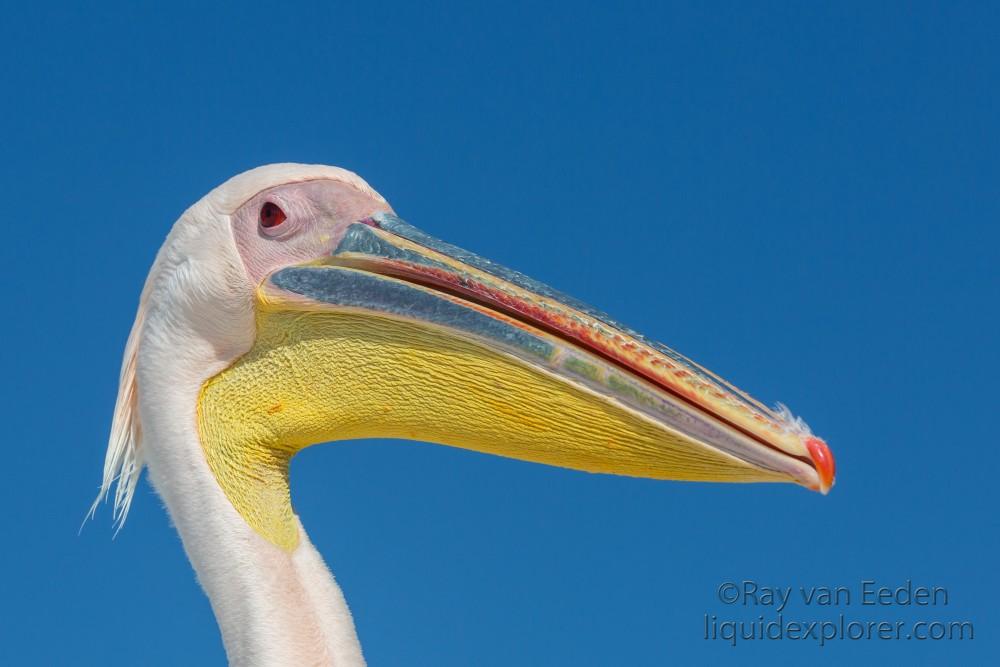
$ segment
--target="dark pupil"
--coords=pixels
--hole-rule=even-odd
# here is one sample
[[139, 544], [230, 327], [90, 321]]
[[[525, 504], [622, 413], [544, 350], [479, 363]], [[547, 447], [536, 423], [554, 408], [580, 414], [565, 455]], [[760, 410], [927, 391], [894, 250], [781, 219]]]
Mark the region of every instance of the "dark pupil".
[[270, 227], [278, 225], [282, 221], [280, 209], [274, 204], [268, 201], [262, 208], [261, 213], [261, 221], [264, 227]]

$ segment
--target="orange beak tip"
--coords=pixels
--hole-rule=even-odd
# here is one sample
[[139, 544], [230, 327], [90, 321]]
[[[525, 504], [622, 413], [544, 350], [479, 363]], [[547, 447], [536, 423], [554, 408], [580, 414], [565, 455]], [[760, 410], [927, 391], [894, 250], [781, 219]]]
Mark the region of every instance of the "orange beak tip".
[[819, 487], [817, 490], [826, 495], [834, 484], [835, 476], [835, 462], [831, 451], [827, 444], [821, 439], [815, 436], [811, 436], [805, 439], [805, 445], [815, 468], [819, 479]]

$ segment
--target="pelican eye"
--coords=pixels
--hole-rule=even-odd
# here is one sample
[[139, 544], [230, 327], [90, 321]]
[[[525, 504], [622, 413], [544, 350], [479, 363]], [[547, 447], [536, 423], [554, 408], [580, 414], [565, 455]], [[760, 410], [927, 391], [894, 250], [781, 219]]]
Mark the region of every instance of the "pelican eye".
[[270, 229], [280, 225], [288, 218], [283, 210], [277, 205], [272, 202], [265, 202], [260, 210], [260, 226], [266, 229]]

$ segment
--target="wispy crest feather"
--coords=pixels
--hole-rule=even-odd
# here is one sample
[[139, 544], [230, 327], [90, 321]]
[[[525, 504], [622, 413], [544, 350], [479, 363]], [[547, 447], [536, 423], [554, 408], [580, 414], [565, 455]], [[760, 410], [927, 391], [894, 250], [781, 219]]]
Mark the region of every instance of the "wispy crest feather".
[[141, 446], [141, 426], [138, 414], [136, 368], [139, 341], [145, 318], [145, 294], [142, 295], [136, 318], [126, 344], [119, 380], [119, 388], [105, 460], [101, 488], [87, 515], [92, 519], [99, 504], [109, 497], [112, 485], [117, 483], [114, 494], [113, 519], [117, 531], [121, 528], [129, 511], [140, 476], [143, 465]]

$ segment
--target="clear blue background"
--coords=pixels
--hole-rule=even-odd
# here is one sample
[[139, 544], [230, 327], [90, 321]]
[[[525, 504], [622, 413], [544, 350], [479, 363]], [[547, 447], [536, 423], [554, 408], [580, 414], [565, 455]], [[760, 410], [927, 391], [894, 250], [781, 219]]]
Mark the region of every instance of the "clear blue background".
[[[979, 664], [997, 656], [997, 394], [1000, 55], [995, 4], [851, 6], [643, 4], [603, 8], [506, 2], [470, 9], [423, 3], [326, 6], [172, 4], [166, 8], [5, 5], [0, 53], [0, 209], [2, 213], [4, 458], [0, 659], [5, 664], [219, 664], [225, 659], [215, 622], [158, 499], [143, 480], [125, 530], [113, 541], [109, 508], [76, 534], [98, 484], [122, 349], [144, 276], [166, 232], [182, 210], [229, 175], [263, 163], [287, 160], [339, 164], [363, 174], [414, 225], [562, 288], [706, 364], [768, 402], [783, 399], [832, 444], [841, 476], [828, 498], [792, 486], [659, 483], [558, 470], [440, 447], [391, 441], [346, 443], [307, 450], [292, 465], [294, 503], [351, 602], [367, 657], [373, 665], [662, 665], [670, 663]], [[785, 619], [972, 620], [973, 641], [747, 642], [736, 647], [703, 639], [705, 613], [749, 621], [772, 611], [719, 603], [717, 586], [746, 579], [780, 587], [904, 582], [947, 587], [949, 606], [827, 609], [791, 604]]]

